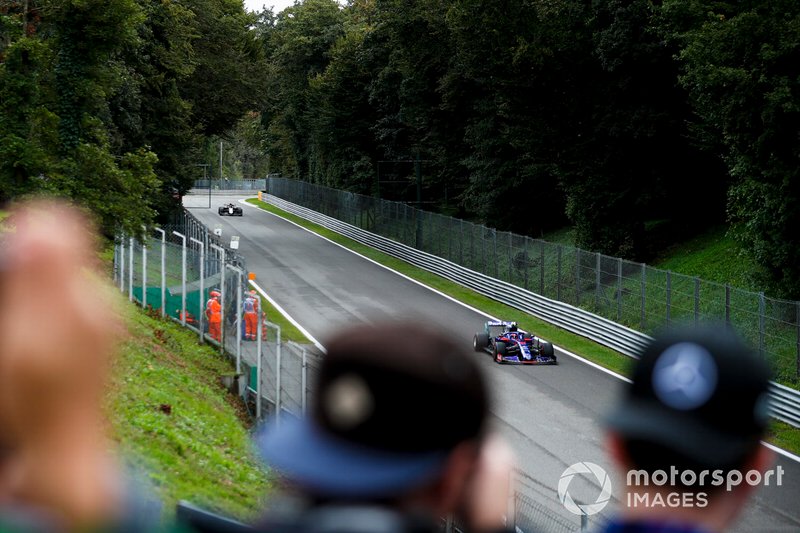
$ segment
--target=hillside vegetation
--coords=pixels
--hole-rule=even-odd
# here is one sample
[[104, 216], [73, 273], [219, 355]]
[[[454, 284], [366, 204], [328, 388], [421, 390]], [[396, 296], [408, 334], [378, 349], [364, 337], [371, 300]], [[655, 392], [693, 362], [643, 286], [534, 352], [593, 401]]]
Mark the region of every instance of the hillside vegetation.
[[208, 346], [198, 344], [196, 334], [158, 316], [152, 316], [131, 304], [126, 306], [129, 338], [123, 344], [114, 365], [113, 379], [108, 398], [108, 410], [114, 436], [125, 458], [135, 471], [144, 473], [163, 503], [166, 517], [172, 515], [178, 500], [185, 500], [239, 519], [253, 518], [258, 512], [270, 487], [268, 475], [254, 453], [247, 428], [249, 420], [242, 404], [222, 387], [219, 376], [233, 373], [233, 366]]

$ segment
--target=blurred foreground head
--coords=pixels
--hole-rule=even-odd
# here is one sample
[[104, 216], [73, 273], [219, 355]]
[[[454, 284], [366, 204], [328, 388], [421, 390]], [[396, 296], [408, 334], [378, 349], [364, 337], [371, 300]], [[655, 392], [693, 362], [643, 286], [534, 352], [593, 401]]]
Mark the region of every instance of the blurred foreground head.
[[[755, 487], [745, 482], [729, 487], [714, 483], [711, 473], [718, 473], [722, 479], [752, 471], [764, 474], [772, 462], [772, 452], [759, 443], [768, 425], [768, 368], [762, 359], [727, 327], [709, 325], [700, 327], [684, 326], [658, 335], [645, 349], [635, 367], [632, 384], [627, 388], [618, 407], [608, 419], [610, 452], [616, 463], [626, 474], [627, 506], [622, 507], [623, 522], [660, 526], [665, 524], [682, 525], [685, 530], [726, 531], [744, 508]], [[665, 484], [633, 481], [632, 472], [645, 473], [652, 479], [659, 473], [679, 472]], [[658, 505], [658, 496], [669, 498], [675, 495], [690, 503], [678, 505]], [[631, 493], [647, 503], [631, 505]]]
[[103, 437], [102, 403], [114, 340], [120, 330], [118, 314], [112, 308], [105, 283], [94, 267], [97, 262], [94, 227], [79, 210], [52, 200], [29, 201], [13, 208], [0, 245], [0, 293], [4, 296], [0, 309], [0, 446], [5, 452], [0, 463], [0, 504], [6, 507], [39, 509], [67, 528], [80, 527], [101, 521], [114, 512], [119, 493], [115, 468], [107, 456], [109, 447]]
[[267, 461], [297, 487], [317, 497], [348, 501], [396, 499], [435, 482], [451, 466], [454, 451], [466, 443], [477, 444], [483, 433], [488, 411], [488, 395], [484, 379], [474, 359], [452, 337], [423, 326], [404, 323], [386, 323], [351, 328], [341, 332], [326, 344], [328, 351], [322, 363], [314, 389], [312, 413], [307, 418], [267, 429], [260, 438], [259, 447]]
[[[765, 362], [733, 332], [721, 325], [696, 327], [687, 326], [668, 331], [659, 336], [645, 349], [635, 367], [632, 383], [620, 404], [609, 420], [609, 427], [630, 442], [643, 444], [634, 447], [632, 457], [645, 468], [665, 459], [666, 453], [674, 460], [680, 460], [688, 467], [703, 469], [736, 468], [758, 445], [768, 423], [768, 386], [770, 373]], [[662, 449], [661, 459], [636, 451], [648, 444]]]

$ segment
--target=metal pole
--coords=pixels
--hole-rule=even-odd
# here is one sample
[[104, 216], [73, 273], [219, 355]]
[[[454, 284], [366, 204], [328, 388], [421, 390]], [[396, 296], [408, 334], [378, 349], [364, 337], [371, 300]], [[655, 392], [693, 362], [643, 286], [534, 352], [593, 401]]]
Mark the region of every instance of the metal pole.
[[161, 234], [161, 314], [163, 318], [165, 316], [166, 292], [166, 278], [165, 255], [165, 231], [159, 228], [153, 228]]
[[204, 270], [205, 262], [205, 250], [204, 243], [198, 239], [192, 238], [192, 241], [199, 245], [200, 249], [200, 280], [198, 301], [199, 305], [198, 309], [200, 310], [199, 315], [198, 328], [199, 326], [199, 340], [201, 344], [204, 340], [204, 284], [205, 268]]
[[601, 256], [599, 252], [596, 255], [596, 272], [595, 279], [596, 277], [595, 304], [595, 308], [599, 309], [600, 300], [601, 282], [601, 275], [600, 271], [601, 263]]
[[[257, 331], [257, 372], [256, 395], [256, 420], [261, 420], [261, 403], [262, 360], [263, 353], [262, 342], [262, 328], [260, 322]], [[239, 325], [237, 329], [241, 329]]]
[[125, 280], [125, 239], [123, 235], [120, 244], [120, 290], [124, 292]]
[[[281, 345], [281, 330], [280, 326], [276, 324], [275, 326], [276, 332], [276, 423], [277, 427], [280, 427], [281, 413], [281, 378], [282, 374], [281, 367], [282, 360]], [[259, 316], [258, 330], [261, 331], [261, 320]]]
[[[241, 321], [243, 317], [242, 300], [243, 296], [242, 292], [243, 286], [243, 271], [237, 268], [235, 269], [238, 273], [237, 282], [237, 320], [235, 325], [236, 327], [236, 371], [238, 375], [241, 371], [241, 351], [242, 341], [241, 337], [242, 333], [241, 328]], [[261, 320], [259, 316], [259, 322]]]
[[544, 295], [545, 268], [545, 251], [544, 247], [545, 245], [544, 241], [540, 240], [540, 294]]
[[512, 270], [513, 262], [512, 254], [513, 240], [512, 233], [508, 231], [508, 279], [509, 283], [513, 283], [513, 274]]
[[766, 305], [764, 292], [760, 292], [759, 295], [759, 353], [763, 358], [765, 355], [765, 303]]
[[645, 263], [641, 263], [641, 315], [640, 319], [642, 332], [646, 332], [646, 268], [647, 268]]
[[142, 308], [146, 310], [147, 304], [147, 247], [144, 241], [142, 244], [142, 302]]
[[306, 396], [307, 392], [307, 351], [305, 347], [302, 347], [301, 385], [302, 390], [301, 399], [301, 410], [304, 416], [307, 412], [307, 400]]
[[129, 240], [130, 249], [129, 254], [129, 290], [129, 301], [133, 301], [133, 275], [134, 267], [133, 269], [134, 248], [134, 239], [132, 236]]
[[561, 282], [560, 282], [562, 267], [562, 245], [559, 244], [557, 247], [557, 268], [556, 291], [556, 300], [561, 302]]
[[181, 282], [182, 289], [181, 298], [181, 315], [180, 320], [182, 325], [186, 326], [186, 236], [176, 231], [171, 232], [182, 239], [182, 259]]
[[580, 255], [582, 250], [576, 248], [576, 306], [580, 306], [580, 298], [581, 288], [580, 277], [581, 259]]
[[730, 287], [727, 283], [725, 286], [725, 324], [727, 329], [731, 328], [730, 327]]
[[622, 306], [622, 259], [618, 257], [618, 263], [617, 274], [618, 278], [617, 289], [617, 322], [621, 322]]
[[113, 266], [114, 280], [115, 285], [119, 281], [119, 246], [118, 239], [115, 239], [114, 246]]
[[[236, 330], [236, 370], [237, 374], [241, 374], [241, 363], [242, 343], [241, 332], [243, 319], [242, 310], [242, 301], [243, 281], [244, 273], [242, 269], [232, 264], [225, 264], [221, 272], [226, 269], [231, 269], [236, 273], [238, 282], [236, 294], [236, 320], [233, 322]], [[224, 253], [224, 249], [211, 243], [211, 246], [216, 248]], [[222, 272], [221, 276], [225, 275]]]
[[[210, 247], [218, 252], [220, 260], [221, 286], [220, 290], [221, 292], [221, 298], [222, 302], [225, 302], [225, 281], [226, 275], [225, 270], [226, 266], [225, 259], [225, 250], [224, 248], [213, 243], [210, 243]], [[220, 354], [224, 354], [225, 330], [225, 309], [224, 304], [221, 307], [221, 326], [220, 349]]]
[[669, 324], [671, 321], [671, 271], [667, 271], [666, 276], [666, 324]]

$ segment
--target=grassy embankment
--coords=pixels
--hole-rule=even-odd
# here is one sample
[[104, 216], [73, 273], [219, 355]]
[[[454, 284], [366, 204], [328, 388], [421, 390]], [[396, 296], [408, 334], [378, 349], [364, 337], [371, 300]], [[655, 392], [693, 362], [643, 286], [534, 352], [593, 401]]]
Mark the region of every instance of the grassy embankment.
[[[519, 310], [505, 305], [439, 276], [381, 252], [271, 205], [256, 199], [246, 200], [263, 209], [292, 221], [325, 237], [459, 300], [492, 315], [508, 320], [515, 320], [525, 329], [533, 331], [557, 345], [613, 371], [626, 376], [630, 374], [632, 359], [580, 336], [565, 331]], [[800, 455], [800, 430], [782, 422], [774, 421], [767, 440], [773, 444]], [[699, 244], [693, 241], [686, 245], [698, 249]], [[675, 258], [686, 251], [676, 248]], [[653, 265], [662, 268], [668, 268], [661, 265]], [[729, 240], [728, 244], [736, 244]]]
[[242, 404], [221, 385], [220, 376], [233, 373], [232, 363], [220, 357], [210, 346], [198, 344], [196, 334], [158, 316], [150, 315], [126, 302], [123, 306], [129, 335], [121, 347], [113, 368], [113, 378], [107, 402], [113, 436], [127, 461], [135, 470], [144, 472], [163, 503], [166, 517], [172, 516], [178, 499], [188, 500], [203, 507], [244, 520], [257, 516], [270, 486], [267, 473], [255, 455], [247, 428], [249, 421]]

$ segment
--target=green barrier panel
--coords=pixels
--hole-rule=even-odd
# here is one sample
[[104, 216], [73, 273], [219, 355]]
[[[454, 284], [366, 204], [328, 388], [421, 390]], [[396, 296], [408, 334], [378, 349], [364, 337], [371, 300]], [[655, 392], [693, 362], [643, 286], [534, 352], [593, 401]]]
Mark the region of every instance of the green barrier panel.
[[[198, 295], [199, 291], [187, 292], [186, 297], [186, 309], [190, 316], [198, 320], [201, 310], [205, 310], [205, 302], [209, 299], [210, 289], [205, 287], [202, 307], [198, 301]], [[173, 295], [167, 290], [165, 294], [166, 313], [177, 319], [180, 319], [181, 303], [181, 294]], [[161, 307], [161, 287], [147, 287], [147, 306], [157, 310]], [[133, 292], [134, 298], [141, 302], [142, 298], [142, 287], [133, 286]]]

